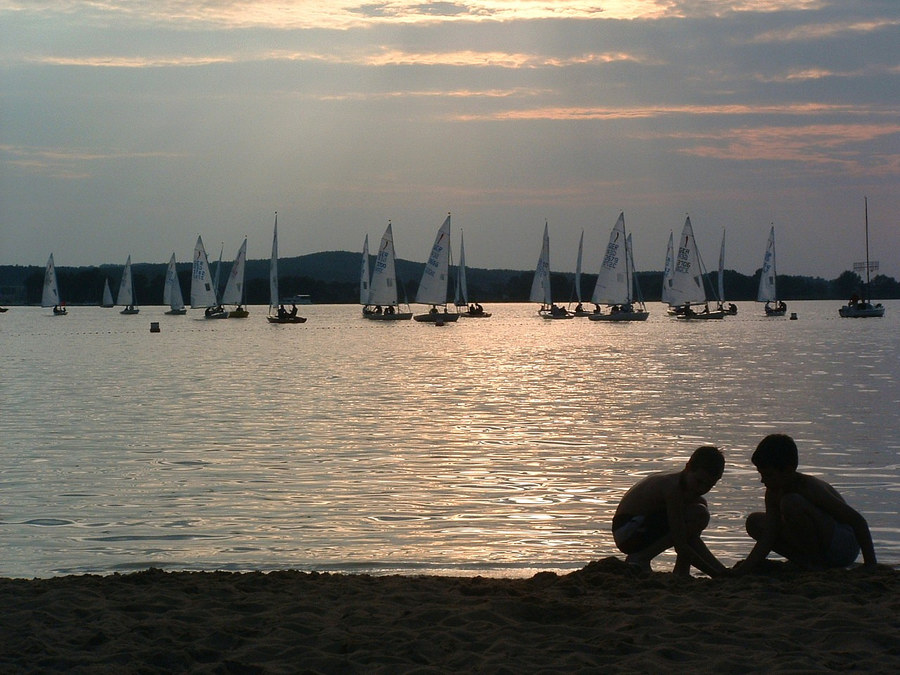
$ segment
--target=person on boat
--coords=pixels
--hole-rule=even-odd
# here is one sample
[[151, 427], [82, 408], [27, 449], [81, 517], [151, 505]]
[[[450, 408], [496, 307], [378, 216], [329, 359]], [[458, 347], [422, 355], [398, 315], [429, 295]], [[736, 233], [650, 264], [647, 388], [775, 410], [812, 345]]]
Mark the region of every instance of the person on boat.
[[579, 302], [576, 306], [575, 308], [575, 312], [578, 313], [582, 313], [583, 311], [583, 307], [582, 303]]
[[296, 304], [292, 304], [292, 308], [290, 312], [290, 317], [296, 317], [298, 312], [298, 308], [297, 308]]
[[686, 302], [683, 308], [683, 314], [688, 317], [696, 315], [694, 311], [691, 307], [690, 302]]
[[756, 543], [747, 558], [736, 565], [739, 575], [753, 572], [772, 550], [805, 569], [820, 569], [846, 567], [854, 563], [861, 550], [865, 566], [871, 567], [877, 564], [871, 533], [864, 517], [846, 503], [837, 490], [824, 480], [798, 471], [798, 451], [795, 441], [786, 434], [770, 434], [759, 443], [751, 458], [765, 486], [765, 513], [751, 513], [746, 520], [746, 530]]
[[703, 446], [695, 449], [682, 471], [656, 473], [645, 477], [629, 489], [621, 499], [612, 521], [613, 538], [620, 551], [626, 554], [626, 562], [649, 572], [651, 560], [674, 546], [677, 558], [672, 572], [680, 576], [689, 576], [692, 565], [710, 576], [724, 576], [730, 572], [709, 550], [700, 537], [703, 531], [708, 525], [710, 517], [705, 496], [723, 475], [725, 459], [718, 447]]
[[395, 309], [393, 305], [390, 305], [385, 308], [385, 314], [389, 315], [393, 315], [395, 313]]
[[283, 304], [278, 306], [277, 315], [279, 319], [283, 319], [287, 317], [287, 312]]
[[434, 305], [433, 304], [429, 311], [430, 314], [437, 314], [438, 312], [438, 310], [436, 306]]
[[738, 309], [736, 305], [733, 303], [729, 303], [727, 309], [727, 310], [730, 315], [735, 315], [738, 313]]
[[600, 314], [603, 312], [602, 311], [599, 305], [595, 303], [594, 306], [593, 313], [596, 314]]

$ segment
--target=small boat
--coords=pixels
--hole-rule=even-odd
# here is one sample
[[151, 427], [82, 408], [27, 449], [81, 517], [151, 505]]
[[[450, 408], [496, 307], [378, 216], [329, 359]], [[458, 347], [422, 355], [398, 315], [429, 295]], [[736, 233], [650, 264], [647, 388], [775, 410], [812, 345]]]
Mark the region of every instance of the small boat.
[[578, 251], [576, 261], [576, 268], [574, 280], [574, 292], [576, 304], [574, 308], [568, 309], [574, 317], [587, 317], [592, 314], [591, 310], [585, 309], [583, 305], [581, 284], [582, 270], [583, 250], [584, 230], [582, 230], [579, 242]]
[[41, 307], [53, 307], [53, 316], [63, 316], [67, 314], [65, 303], [61, 301], [54, 261], [53, 254], [51, 253], [46, 267], [44, 280]]
[[460, 255], [455, 290], [455, 304], [460, 311], [460, 316], [467, 318], [490, 318], [491, 312], [486, 312], [481, 304], [477, 302], [470, 302], [468, 293], [465, 256], [464, 241], [462, 230], [461, 231]]
[[211, 319], [223, 319], [228, 318], [228, 313], [219, 303], [210, 271], [208, 258], [201, 238], [198, 234], [193, 256], [190, 302], [191, 308], [204, 308], [204, 318]]
[[777, 280], [774, 225], [771, 225], [760, 276], [757, 299], [758, 302], [764, 302], [765, 317], [783, 317], [787, 311], [787, 304], [778, 298], [776, 280]]
[[249, 313], [244, 306], [244, 282], [246, 258], [247, 238], [245, 237], [233, 263], [221, 301], [223, 305], [234, 305], [236, 308], [227, 313], [229, 318], [247, 318]]
[[673, 257], [673, 263], [669, 285], [667, 301], [673, 309], [676, 318], [687, 320], [700, 320], [723, 319], [725, 315], [724, 310], [710, 310], [705, 288], [703, 268], [689, 216], [687, 217], [682, 232], [677, 253]]
[[[624, 213], [620, 213], [611, 233], [592, 296], [592, 301], [598, 309], [589, 316], [590, 321], [645, 321], [649, 315], [642, 301], [634, 302], [632, 294], [634, 287], [633, 273], [634, 267], [631, 252], [631, 239], [629, 234], [626, 238]], [[605, 313], [599, 310], [601, 304], [606, 304], [609, 310]]]
[[[362, 313], [363, 318], [375, 321], [389, 321], [408, 320], [412, 318], [412, 312], [400, 312], [397, 291], [397, 282], [395, 266], [395, 254], [392, 231], [392, 225], [390, 220], [381, 240], [370, 283], [368, 283], [368, 293], [365, 293], [363, 288], [365, 280], [361, 274], [361, 294], [360, 301], [363, 306]], [[366, 238], [366, 246], [363, 257], [363, 270], [368, 272], [368, 251]]]
[[286, 310], [284, 306], [279, 300], [278, 268], [277, 264], [278, 256], [277, 213], [276, 211], [269, 273], [270, 297], [269, 313], [266, 318], [269, 323], [280, 324], [298, 324], [305, 323], [307, 319], [297, 314], [296, 303], [291, 310]]
[[568, 312], [564, 307], [556, 305], [552, 302], [552, 298], [550, 278], [549, 247], [549, 235], [548, 224], [545, 220], [545, 226], [540, 254], [537, 263], [530, 295], [530, 301], [540, 303], [538, 314], [544, 319], [571, 319], [575, 316]]
[[168, 315], [185, 315], [187, 310], [185, 306], [176, 268], [176, 257], [174, 251], [167, 266], [163, 297], [163, 304], [170, 306], [169, 310], [165, 312]]
[[854, 263], [854, 271], [858, 273], [864, 269], [866, 274], [866, 280], [862, 288], [862, 296], [854, 294], [846, 306], [839, 307], [839, 316], [846, 318], [879, 318], [884, 316], [885, 309], [882, 303], [872, 304], [869, 297], [870, 273], [878, 270], [878, 261], [869, 261], [867, 197], [865, 199], [865, 239], [866, 259], [865, 263]]
[[117, 298], [117, 304], [124, 307], [119, 314], [128, 315], [135, 315], [139, 313], [139, 308], [135, 306], [133, 278], [131, 266], [131, 256], [129, 255], [127, 259], [119, 287]]
[[416, 314], [412, 317], [416, 322], [434, 323], [440, 325], [457, 321], [460, 315], [456, 312], [449, 312], [447, 305], [447, 294], [450, 259], [450, 229], [451, 217], [449, 213], [438, 230], [417, 291], [415, 302], [421, 304], [430, 305], [430, 309], [426, 313]]
[[104, 287], [100, 306], [104, 308], [111, 308], [115, 306], [111, 291], [109, 284], [109, 279], [105, 278]]

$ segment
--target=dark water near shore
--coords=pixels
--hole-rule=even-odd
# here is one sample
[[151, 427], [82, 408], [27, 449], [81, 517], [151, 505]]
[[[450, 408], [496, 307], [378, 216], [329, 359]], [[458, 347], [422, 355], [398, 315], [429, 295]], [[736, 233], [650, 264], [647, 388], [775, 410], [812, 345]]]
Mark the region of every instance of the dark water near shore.
[[[541, 569], [568, 570], [615, 552], [608, 523], [622, 492], [647, 472], [678, 468], [698, 444], [715, 443], [727, 454], [726, 474], [709, 496], [713, 519], [705, 539], [727, 565], [745, 556], [751, 545], [741, 526], [747, 512], [762, 508], [762, 487], [748, 457], [763, 434], [781, 430], [798, 438], [803, 469], [826, 477], [869, 521], [881, 563], [900, 564], [900, 303], [888, 302], [884, 320], [840, 320], [835, 302], [795, 302], [799, 320], [765, 319], [754, 303], [741, 303], [741, 314], [720, 322], [676, 322], [654, 304], [649, 322], [630, 325], [540, 320], [531, 305], [497, 305], [492, 318], [439, 327], [408, 322], [390, 325], [363, 321], [356, 306], [312, 306], [301, 308], [310, 321], [300, 326], [270, 326], [258, 306], [247, 320], [203, 321], [198, 314], [170, 318], [155, 306], [128, 318], [111, 309], [73, 307], [68, 317], [51, 317], [44, 308], [14, 308], [0, 317], [2, 452], [0, 456], [0, 575], [24, 577], [162, 567], [169, 569], [299, 569], [524, 575]], [[161, 333], [149, 333], [150, 321], [159, 321]]]

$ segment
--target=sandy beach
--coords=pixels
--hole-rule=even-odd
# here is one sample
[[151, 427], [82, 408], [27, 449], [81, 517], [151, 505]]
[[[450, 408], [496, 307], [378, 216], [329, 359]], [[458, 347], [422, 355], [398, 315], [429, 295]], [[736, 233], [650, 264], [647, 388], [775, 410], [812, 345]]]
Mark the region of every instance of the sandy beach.
[[887, 567], [800, 574], [774, 563], [766, 576], [732, 579], [677, 579], [666, 573], [639, 574], [616, 558], [605, 558], [567, 575], [542, 573], [528, 579], [345, 575], [282, 571], [266, 573], [166, 572], [156, 569], [125, 575], [0, 580], [0, 599], [5, 610], [0, 617], [0, 672], [55, 672], [366, 673], [483, 672], [658, 672], [669, 669], [726, 673], [761, 672], [900, 672], [900, 571]]

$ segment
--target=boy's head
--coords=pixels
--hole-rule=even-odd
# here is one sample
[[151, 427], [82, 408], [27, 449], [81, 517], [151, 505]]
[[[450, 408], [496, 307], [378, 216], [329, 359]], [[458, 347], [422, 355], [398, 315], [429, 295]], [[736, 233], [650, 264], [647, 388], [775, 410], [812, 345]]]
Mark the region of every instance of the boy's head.
[[687, 468], [693, 470], [702, 470], [706, 472], [716, 481], [720, 479], [724, 472], [725, 460], [723, 455], [717, 447], [711, 446], [701, 446], [694, 451], [687, 463]]
[[699, 497], [709, 492], [722, 475], [724, 471], [725, 460], [718, 448], [711, 446], [703, 446], [694, 451], [687, 463], [682, 475], [680, 483], [683, 493], [690, 498]]
[[770, 434], [759, 443], [751, 458], [752, 462], [761, 473], [765, 469], [774, 469], [780, 471], [796, 471], [798, 464], [798, 451], [794, 440], [786, 434]]

